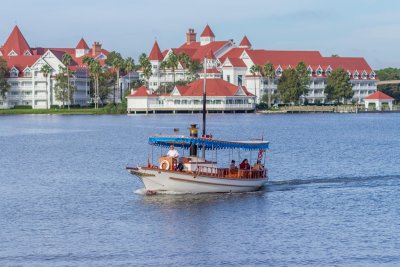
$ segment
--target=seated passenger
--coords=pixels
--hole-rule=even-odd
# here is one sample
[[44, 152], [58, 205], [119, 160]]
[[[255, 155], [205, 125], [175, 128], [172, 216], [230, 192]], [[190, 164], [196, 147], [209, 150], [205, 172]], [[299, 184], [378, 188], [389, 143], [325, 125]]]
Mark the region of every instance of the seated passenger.
[[262, 165], [260, 160], [257, 160], [257, 161], [254, 165], [252, 169], [254, 171], [262, 171], [264, 168], [264, 166]]
[[229, 169], [232, 170], [237, 169], [236, 163], [235, 160], [232, 160], [230, 164]]
[[251, 167], [247, 159], [244, 159], [240, 165], [239, 165], [241, 170], [250, 170]]
[[177, 150], [176, 151], [173, 144], [172, 146], [171, 144], [170, 149], [167, 153], [167, 156], [170, 157], [177, 159], [179, 156], [179, 154]]

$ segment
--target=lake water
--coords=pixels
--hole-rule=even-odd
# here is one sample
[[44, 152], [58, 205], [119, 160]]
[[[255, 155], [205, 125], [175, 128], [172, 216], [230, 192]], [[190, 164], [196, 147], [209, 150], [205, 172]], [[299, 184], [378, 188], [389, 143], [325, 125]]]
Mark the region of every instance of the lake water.
[[256, 266], [400, 266], [400, 114], [310, 114], [300, 115], [215, 114], [208, 117], [208, 130], [217, 138], [233, 139], [254, 138], [264, 135], [271, 143], [267, 154], [270, 182], [262, 191], [242, 194], [168, 195], [145, 196], [137, 193], [143, 186], [124, 170], [127, 164], [147, 163], [147, 136], [153, 133], [171, 133], [173, 128], [180, 128], [181, 133], [186, 133], [190, 123], [200, 123], [202, 115], [72, 116], [1, 116], [0, 122], [0, 266]]

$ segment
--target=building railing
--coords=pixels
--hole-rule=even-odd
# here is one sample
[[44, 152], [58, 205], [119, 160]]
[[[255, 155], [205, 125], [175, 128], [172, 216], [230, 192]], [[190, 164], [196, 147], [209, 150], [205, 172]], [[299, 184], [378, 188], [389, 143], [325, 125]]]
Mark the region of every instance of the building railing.
[[[189, 109], [187, 110], [196, 109], [202, 109], [204, 105], [200, 104], [183, 104], [166, 103], [162, 104], [150, 104], [148, 107], [151, 109], [164, 109], [162, 108], [169, 109]], [[212, 109], [253, 109], [255, 108], [255, 104], [207, 104], [207, 108]]]

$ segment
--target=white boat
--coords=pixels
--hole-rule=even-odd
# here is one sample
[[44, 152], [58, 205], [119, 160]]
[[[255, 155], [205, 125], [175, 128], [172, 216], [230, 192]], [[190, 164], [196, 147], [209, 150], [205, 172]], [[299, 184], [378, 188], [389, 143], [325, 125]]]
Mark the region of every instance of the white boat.
[[[172, 145], [183, 150], [190, 150], [189, 156], [181, 157], [177, 160], [173, 158], [162, 156], [158, 159], [158, 164], [152, 164], [150, 161], [147, 166], [131, 167], [126, 167], [129, 173], [138, 177], [144, 185], [148, 193], [152, 194], [162, 192], [193, 193], [239, 192], [246, 192], [259, 190], [268, 180], [268, 173], [266, 167], [260, 170], [223, 167], [216, 162], [207, 160], [203, 157], [197, 156], [197, 152], [206, 150], [214, 154], [219, 150], [253, 150], [258, 151], [257, 159], [259, 159], [268, 147], [268, 141], [228, 141], [216, 140], [208, 137], [200, 138], [196, 137], [197, 133], [196, 125], [192, 125], [190, 132], [192, 136], [178, 135], [156, 135], [150, 136], [148, 141], [151, 146], [168, 147]], [[182, 168], [177, 168], [180, 161]], [[225, 165], [230, 160], [224, 160]]]
[[[173, 146], [190, 151], [189, 156], [176, 159], [160, 155], [157, 165], [149, 160], [147, 166], [135, 167], [126, 167], [129, 173], [138, 177], [144, 185], [148, 194], [154, 194], [160, 192], [193, 193], [244, 192], [255, 191], [261, 188], [268, 180], [268, 173], [265, 167], [260, 164], [255, 168], [250, 168], [250, 165], [240, 168], [227, 168], [220, 165], [214, 161], [206, 160], [206, 151], [216, 152], [219, 150], [243, 150], [258, 151], [257, 160], [261, 161], [263, 154], [268, 148], [269, 142], [261, 140], [255, 141], [225, 141], [212, 139], [212, 136], [206, 134], [206, 79], [204, 79], [203, 104], [203, 119], [202, 136], [198, 138], [198, 129], [194, 123], [190, 129], [190, 136], [180, 135], [156, 135], [150, 136], [148, 141], [151, 146], [167, 147]], [[198, 151], [202, 151], [202, 155], [198, 156]], [[230, 160], [226, 160], [223, 164], [228, 164]], [[205, 73], [204, 77], [206, 77], [206, 66], [204, 66]], [[153, 152], [151, 157], [153, 162]]]

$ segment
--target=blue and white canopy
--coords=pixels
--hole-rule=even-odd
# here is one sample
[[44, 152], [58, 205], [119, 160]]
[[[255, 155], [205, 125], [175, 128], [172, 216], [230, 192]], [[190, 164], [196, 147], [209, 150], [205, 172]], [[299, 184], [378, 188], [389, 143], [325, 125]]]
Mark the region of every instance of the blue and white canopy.
[[202, 149], [205, 145], [206, 150], [234, 149], [252, 150], [269, 149], [269, 141], [262, 141], [258, 140], [254, 141], [226, 141], [218, 140], [207, 138], [200, 138], [188, 136], [180, 135], [151, 135], [148, 141], [150, 145], [165, 147], [169, 147], [171, 145], [185, 149], [189, 149], [192, 145], [196, 145]]

